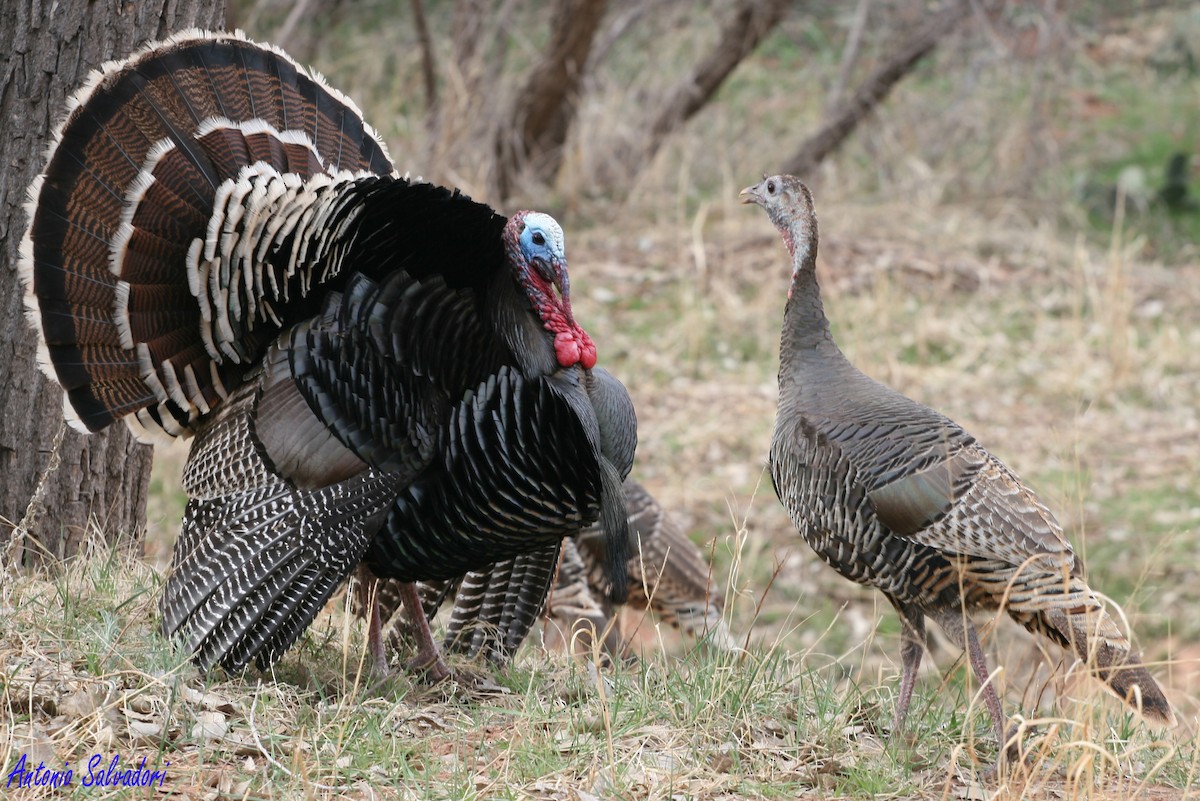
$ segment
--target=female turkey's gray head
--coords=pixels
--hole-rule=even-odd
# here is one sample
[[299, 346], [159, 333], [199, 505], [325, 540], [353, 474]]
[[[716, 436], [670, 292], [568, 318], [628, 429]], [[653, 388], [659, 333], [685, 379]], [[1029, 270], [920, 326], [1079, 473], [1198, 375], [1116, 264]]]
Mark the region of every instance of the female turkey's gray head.
[[817, 223], [813, 199], [809, 189], [796, 177], [789, 175], [765, 176], [759, 184], [744, 189], [738, 194], [743, 203], [752, 203], [762, 206], [781, 234], [793, 258], [794, 271], [806, 266], [811, 267], [815, 260], [817, 241]]
[[548, 214], [521, 210], [511, 217], [505, 227], [503, 236], [506, 252], [518, 283], [526, 293], [532, 308], [541, 320], [544, 328], [554, 336], [554, 350], [560, 367], [569, 367], [579, 364], [589, 369], [595, 365], [597, 353], [592, 339], [574, 320], [571, 307], [569, 277], [567, 269], [563, 230], [555, 219]]

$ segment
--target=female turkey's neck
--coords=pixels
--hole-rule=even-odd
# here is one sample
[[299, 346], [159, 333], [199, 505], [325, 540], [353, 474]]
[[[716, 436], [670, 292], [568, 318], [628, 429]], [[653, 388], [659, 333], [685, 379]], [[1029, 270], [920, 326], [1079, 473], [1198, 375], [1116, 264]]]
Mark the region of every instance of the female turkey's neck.
[[837, 351], [824, 310], [815, 270], [815, 260], [818, 240], [815, 222], [810, 219], [798, 219], [782, 230], [784, 240], [793, 258], [793, 270], [781, 335], [781, 379], [794, 373], [799, 364], [814, 359], [825, 358]]

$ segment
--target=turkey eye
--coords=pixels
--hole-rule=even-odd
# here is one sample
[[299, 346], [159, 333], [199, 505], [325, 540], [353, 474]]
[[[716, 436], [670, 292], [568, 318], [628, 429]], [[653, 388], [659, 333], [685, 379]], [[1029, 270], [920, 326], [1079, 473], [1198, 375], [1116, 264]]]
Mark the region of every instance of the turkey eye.
[[535, 232], [532, 236], [532, 241], [537, 245], [541, 246], [545, 244], [545, 238], [543, 234], [539, 232]]
[[774, 181], [769, 181], [767, 185], [767, 190], [769, 194], [774, 194], [776, 190], [776, 186]]

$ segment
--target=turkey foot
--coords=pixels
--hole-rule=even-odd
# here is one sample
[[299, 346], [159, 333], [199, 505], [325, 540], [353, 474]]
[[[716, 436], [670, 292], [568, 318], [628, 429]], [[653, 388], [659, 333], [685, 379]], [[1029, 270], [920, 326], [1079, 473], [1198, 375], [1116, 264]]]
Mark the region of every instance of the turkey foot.
[[[453, 675], [442, 658], [440, 650], [434, 641], [415, 584], [402, 582], [399, 586], [402, 601], [414, 625], [414, 634], [418, 647], [417, 655], [405, 664], [405, 669], [412, 674], [422, 676], [431, 683], [438, 683]], [[374, 677], [381, 681], [393, 675], [388, 664], [382, 632], [382, 622], [377, 591], [377, 577], [364, 565], [359, 566], [359, 585], [360, 601], [368, 619], [368, 640], [369, 668]]]

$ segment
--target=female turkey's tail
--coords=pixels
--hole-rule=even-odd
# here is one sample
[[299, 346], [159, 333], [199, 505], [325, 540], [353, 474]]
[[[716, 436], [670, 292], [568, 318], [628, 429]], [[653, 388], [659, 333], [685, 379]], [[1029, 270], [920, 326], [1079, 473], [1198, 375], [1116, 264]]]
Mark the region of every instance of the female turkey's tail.
[[[185, 434], [233, 389], [283, 324], [275, 307], [293, 301], [302, 268], [287, 236], [309, 223], [297, 213], [317, 197], [365, 172], [388, 175], [393, 168], [382, 144], [352, 103], [278, 50], [248, 41], [240, 34], [189, 31], [101, 67], [71, 99], [68, 114], [52, 141], [45, 170], [31, 187], [28, 208], [30, 224], [22, 244], [21, 267], [29, 316], [42, 337], [41, 366], [66, 389], [66, 416], [77, 427], [95, 432], [123, 417], [136, 432]], [[259, 214], [266, 203], [276, 203], [276, 214]], [[320, 241], [305, 243], [308, 250], [320, 250]], [[278, 208], [297, 209], [295, 215], [278, 214]]]
[[1149, 721], [1169, 726], [1174, 726], [1175, 716], [1163, 692], [1144, 665], [1141, 658], [1119, 626], [1105, 610], [1100, 600], [1079, 576], [1070, 576], [1066, 594], [1062, 592], [1062, 576], [1053, 578], [1057, 585], [1056, 592], [1043, 595], [1044, 599], [1066, 598], [1068, 602], [1046, 605], [1033, 615], [1023, 615], [1011, 606], [1013, 616], [1032, 630], [1039, 631], [1073, 652], [1096, 678], [1103, 682], [1114, 695]]

